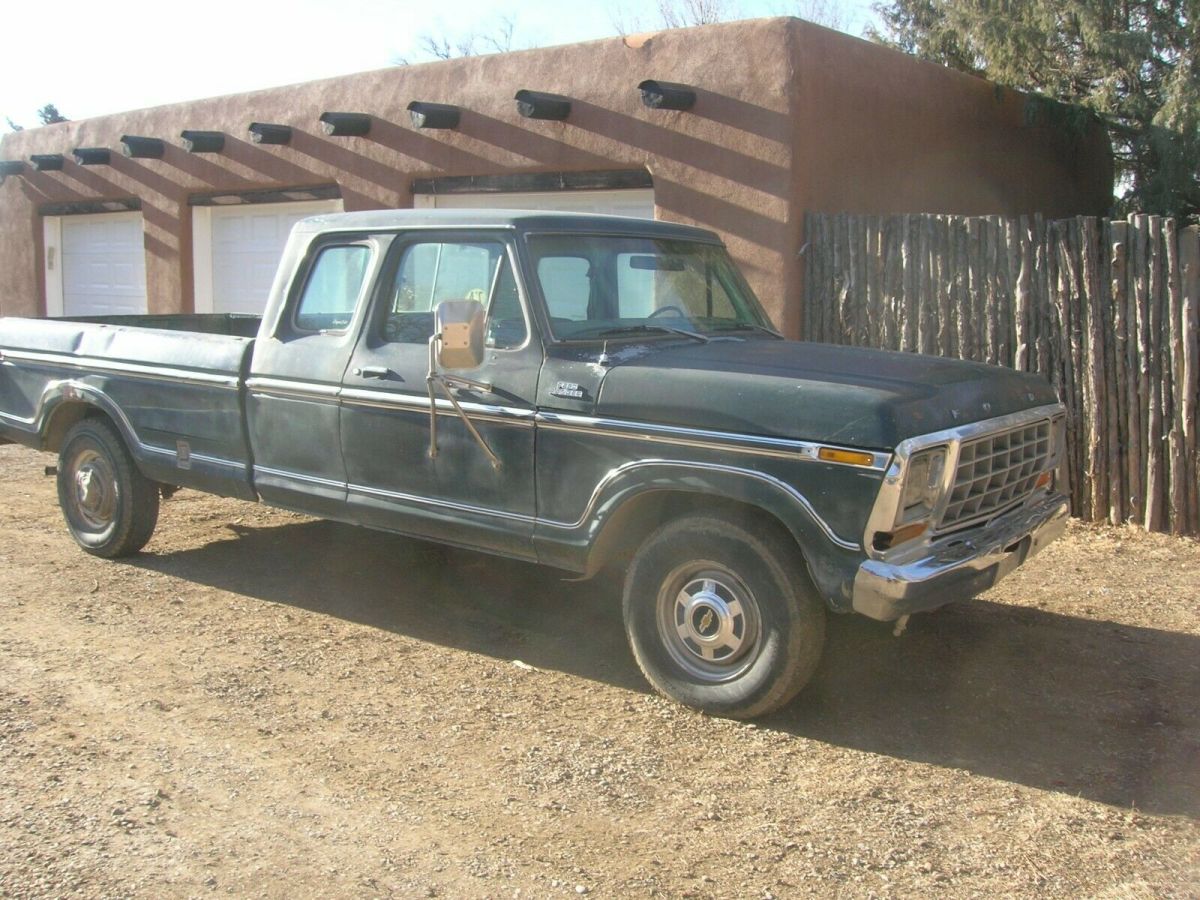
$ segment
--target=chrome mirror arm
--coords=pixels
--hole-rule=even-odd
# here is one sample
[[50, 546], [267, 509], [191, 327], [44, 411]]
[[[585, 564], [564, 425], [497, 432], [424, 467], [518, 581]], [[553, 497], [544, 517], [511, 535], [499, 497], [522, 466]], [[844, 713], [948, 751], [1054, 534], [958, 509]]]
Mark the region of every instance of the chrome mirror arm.
[[439, 385], [454, 409], [472, 436], [487, 456], [494, 470], [499, 470], [502, 464], [459, 403], [452, 390], [456, 386], [488, 392], [492, 389], [489, 384], [454, 375], [439, 373], [436, 368], [436, 343], [441, 337], [440, 333], [432, 335], [429, 341], [429, 364], [426, 379], [427, 392], [430, 405], [430, 440], [429, 457], [436, 459], [438, 455], [437, 428], [437, 411], [435, 385]]
[[438, 378], [453, 386], [477, 391], [483, 393], [493, 393], [493, 387], [490, 383], [478, 381], [456, 375], [445, 373], [438, 373]]
[[438, 456], [437, 428], [437, 418], [436, 397], [434, 389], [434, 385], [436, 378], [436, 343], [441, 335], [435, 332], [428, 341], [428, 364], [426, 380], [426, 384], [430, 410], [430, 442], [429, 455], [432, 460]]

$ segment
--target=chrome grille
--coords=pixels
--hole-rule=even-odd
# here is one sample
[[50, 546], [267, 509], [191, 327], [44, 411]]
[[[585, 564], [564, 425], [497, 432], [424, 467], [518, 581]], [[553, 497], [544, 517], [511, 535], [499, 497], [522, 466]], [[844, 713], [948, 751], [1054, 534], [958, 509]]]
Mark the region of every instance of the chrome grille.
[[941, 530], [964, 525], [990, 517], [1018, 504], [1034, 492], [1038, 477], [1051, 466], [1051, 422], [1041, 421], [968, 441], [961, 446], [952, 492], [939, 526]]

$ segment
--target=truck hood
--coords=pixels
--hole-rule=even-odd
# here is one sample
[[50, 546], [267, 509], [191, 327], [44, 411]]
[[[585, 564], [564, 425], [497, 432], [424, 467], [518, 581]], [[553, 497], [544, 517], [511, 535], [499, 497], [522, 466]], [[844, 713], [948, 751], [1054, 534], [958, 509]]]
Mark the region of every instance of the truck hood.
[[815, 343], [751, 339], [679, 345], [657, 342], [628, 345], [610, 354], [614, 365], [603, 379], [596, 405], [598, 416], [823, 442], [889, 451], [904, 439], [1057, 402], [1053, 389], [1043, 378], [1002, 367], [922, 355]]

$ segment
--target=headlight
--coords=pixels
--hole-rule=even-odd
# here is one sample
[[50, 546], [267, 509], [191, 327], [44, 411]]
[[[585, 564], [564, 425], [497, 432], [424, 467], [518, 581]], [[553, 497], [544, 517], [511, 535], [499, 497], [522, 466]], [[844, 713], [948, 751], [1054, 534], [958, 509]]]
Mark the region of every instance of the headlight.
[[930, 518], [936, 508], [942, 488], [946, 458], [946, 448], [936, 448], [918, 453], [910, 457], [904, 479], [904, 485], [896, 522], [897, 527]]

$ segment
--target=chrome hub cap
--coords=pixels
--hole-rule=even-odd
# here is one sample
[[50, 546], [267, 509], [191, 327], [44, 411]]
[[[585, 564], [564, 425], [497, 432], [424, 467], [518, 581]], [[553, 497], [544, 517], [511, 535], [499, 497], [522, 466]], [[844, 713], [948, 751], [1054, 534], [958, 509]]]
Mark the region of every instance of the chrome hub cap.
[[116, 485], [112, 471], [106, 460], [95, 451], [85, 450], [76, 457], [73, 478], [73, 505], [80, 520], [89, 527], [98, 530], [103, 530], [113, 521], [116, 502]]
[[714, 563], [692, 563], [674, 572], [665, 582], [658, 603], [660, 636], [676, 662], [690, 675], [700, 680], [716, 683], [734, 678], [746, 670], [753, 661], [760, 630], [758, 606], [748, 588], [731, 572]]

